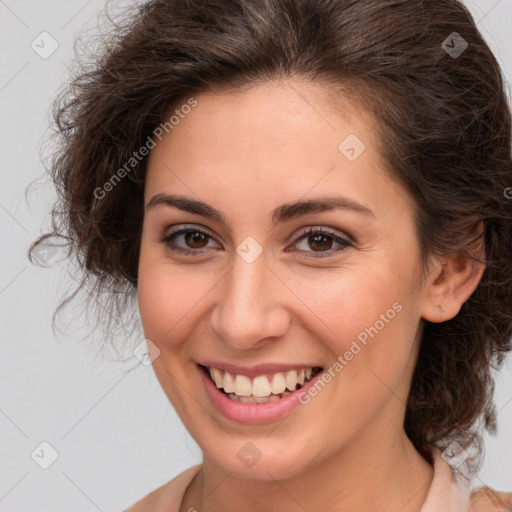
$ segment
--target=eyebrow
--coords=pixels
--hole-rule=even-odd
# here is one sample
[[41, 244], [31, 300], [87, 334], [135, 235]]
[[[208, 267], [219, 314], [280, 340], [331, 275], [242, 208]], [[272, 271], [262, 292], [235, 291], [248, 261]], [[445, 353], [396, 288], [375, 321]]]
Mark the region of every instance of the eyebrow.
[[[296, 202], [284, 204], [272, 210], [271, 215], [273, 225], [312, 213], [316, 213], [336, 209], [342, 209], [356, 212], [376, 219], [376, 216], [371, 209], [346, 197], [339, 196], [337, 197], [322, 197], [309, 200], [301, 200]], [[183, 196], [161, 193], [157, 193], [148, 202], [146, 206], [147, 211], [159, 205], [165, 205], [175, 207], [181, 210], [216, 220], [226, 225], [227, 223], [223, 214], [212, 206], [204, 202]]]

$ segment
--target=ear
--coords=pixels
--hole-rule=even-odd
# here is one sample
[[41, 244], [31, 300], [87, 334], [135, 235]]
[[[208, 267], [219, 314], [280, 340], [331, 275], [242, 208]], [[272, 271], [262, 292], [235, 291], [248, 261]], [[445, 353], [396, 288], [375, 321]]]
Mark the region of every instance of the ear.
[[[424, 298], [421, 311], [421, 315], [425, 320], [436, 323], [450, 320], [458, 314], [464, 302], [468, 300], [478, 285], [485, 269], [485, 251], [483, 242], [480, 238], [476, 255], [482, 262], [478, 262], [459, 253], [454, 254], [447, 259], [434, 259], [434, 270], [430, 275], [426, 283]], [[479, 222], [473, 234], [481, 235], [483, 231], [483, 223]]]

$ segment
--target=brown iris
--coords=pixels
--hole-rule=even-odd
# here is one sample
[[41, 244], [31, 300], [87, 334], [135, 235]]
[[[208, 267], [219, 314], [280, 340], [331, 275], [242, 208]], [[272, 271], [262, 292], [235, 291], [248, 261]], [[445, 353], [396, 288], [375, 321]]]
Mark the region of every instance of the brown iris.
[[[312, 248], [316, 248], [313, 246], [317, 245], [321, 252], [322, 251], [327, 250], [331, 248], [332, 246], [332, 238], [328, 236], [320, 234], [316, 234], [318, 235], [312, 235], [308, 237], [308, 241], [311, 245]], [[322, 241], [323, 239], [324, 243], [322, 245]], [[310, 241], [313, 240], [313, 242]]]
[[[190, 232], [185, 233], [185, 240], [188, 246], [192, 248], [201, 248], [205, 246], [208, 242], [208, 236], [200, 232], [188, 231]], [[204, 245], [194, 245], [197, 244], [201, 244], [201, 242], [205, 242]]]

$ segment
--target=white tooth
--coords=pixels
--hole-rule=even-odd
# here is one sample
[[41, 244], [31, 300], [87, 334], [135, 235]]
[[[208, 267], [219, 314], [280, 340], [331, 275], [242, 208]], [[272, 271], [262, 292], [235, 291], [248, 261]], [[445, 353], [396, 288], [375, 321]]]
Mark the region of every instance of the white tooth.
[[254, 399], [256, 402], [257, 403], [267, 403], [269, 398], [270, 397], [267, 396], [263, 397], [254, 397]]
[[296, 370], [293, 370], [286, 372], [286, 384], [287, 388], [291, 391], [294, 391], [296, 387], [297, 381], [297, 374]]
[[271, 395], [271, 387], [267, 377], [265, 375], [261, 376], [258, 376], [253, 379], [252, 388], [252, 395], [255, 397], [265, 397]]
[[213, 368], [209, 368], [209, 373], [212, 380], [214, 380], [214, 370]]
[[[216, 368], [213, 368], [213, 378], [217, 388], [222, 388], [223, 386], [223, 378], [220, 371]], [[210, 375], [212, 373], [211, 369], [210, 371]]]
[[311, 377], [312, 373], [312, 368], [308, 368], [307, 370], [306, 368], [305, 375], [305, 376], [308, 381]]
[[281, 399], [277, 396], [275, 395], [271, 395], [268, 397], [268, 401], [270, 402], [274, 402], [279, 400]]
[[297, 381], [301, 386], [304, 385], [305, 379], [305, 371], [306, 370], [302, 369], [298, 372]]
[[286, 388], [286, 382], [285, 377], [282, 372], [281, 372], [274, 374], [273, 379], [272, 377], [271, 392], [274, 394], [279, 394], [283, 392]]
[[234, 391], [236, 395], [241, 396], [251, 396], [252, 392], [252, 387], [250, 379], [244, 375], [237, 375], [234, 384]]
[[235, 381], [233, 377], [229, 372], [225, 371], [224, 374], [223, 380], [222, 387], [226, 393], [234, 393], [235, 391]]
[[234, 401], [238, 401], [237, 402], [239, 401], [239, 397], [238, 397], [234, 394], [229, 394], [229, 398]]
[[282, 393], [282, 397], [285, 397], [291, 394], [289, 391], [285, 391]]

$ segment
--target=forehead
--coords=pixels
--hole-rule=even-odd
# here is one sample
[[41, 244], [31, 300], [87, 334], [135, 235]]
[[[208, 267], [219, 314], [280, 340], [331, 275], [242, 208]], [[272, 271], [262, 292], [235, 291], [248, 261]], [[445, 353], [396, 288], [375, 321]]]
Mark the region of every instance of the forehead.
[[314, 84], [288, 81], [262, 83], [241, 90], [225, 89], [211, 90], [194, 96], [195, 107], [190, 108], [186, 99], [182, 99], [182, 108], [176, 104], [167, 117], [172, 118], [172, 122], [150, 155], [149, 168], [157, 156], [163, 158], [163, 152], [174, 161], [188, 160], [189, 165], [207, 160], [212, 167], [220, 160], [225, 164], [229, 161], [253, 152], [252, 162], [244, 161], [244, 167], [264, 160], [268, 169], [269, 159], [277, 163], [286, 160], [291, 163], [298, 160], [318, 159], [320, 154], [339, 154], [339, 144], [350, 134], [357, 136], [367, 149], [373, 150], [377, 143], [373, 119], [354, 104], [333, 91], [327, 93], [325, 88]]
[[281, 82], [260, 84], [240, 91], [226, 90], [209, 91], [195, 96], [196, 105], [179, 116], [179, 120], [150, 153], [145, 191], [146, 201], [155, 194], [162, 192], [173, 192], [215, 200], [237, 203], [246, 210], [264, 195], [269, 201], [267, 207], [311, 195], [324, 195], [337, 191], [361, 203], [377, 200], [378, 186], [385, 185], [382, 178], [386, 172], [377, 144], [374, 121], [367, 113], [358, 109], [358, 104], [337, 96], [311, 84]]

